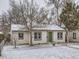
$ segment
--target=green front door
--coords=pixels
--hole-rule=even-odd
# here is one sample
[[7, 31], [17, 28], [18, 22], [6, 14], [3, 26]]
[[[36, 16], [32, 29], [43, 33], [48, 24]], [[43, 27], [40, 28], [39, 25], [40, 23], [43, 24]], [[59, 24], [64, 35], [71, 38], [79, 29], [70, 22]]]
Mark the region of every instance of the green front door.
[[52, 32], [48, 32], [48, 42], [52, 42]]

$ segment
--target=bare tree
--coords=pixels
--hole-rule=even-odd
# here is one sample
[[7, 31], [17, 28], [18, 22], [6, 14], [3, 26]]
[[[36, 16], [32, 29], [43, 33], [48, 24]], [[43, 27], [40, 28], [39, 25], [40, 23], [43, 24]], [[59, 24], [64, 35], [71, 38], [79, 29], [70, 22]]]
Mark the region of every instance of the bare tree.
[[4, 36], [4, 41], [6, 42], [7, 39], [9, 34], [11, 25], [10, 24], [10, 19], [9, 21], [7, 13], [4, 12], [2, 15], [2, 24]]
[[36, 3], [32, 0], [31, 1], [30, 3], [29, 0], [24, 0], [22, 3], [21, 1], [17, 4], [16, 5], [16, 1], [12, 0], [10, 0], [10, 6], [13, 7], [9, 10], [8, 11], [9, 19], [11, 19], [11, 23], [15, 23], [19, 24], [17, 23], [26, 25], [26, 28], [28, 28], [28, 30], [30, 33], [30, 44], [28, 45], [32, 45], [32, 33], [33, 23], [37, 22], [40, 23], [45, 20], [47, 20], [47, 18], [48, 12], [43, 8], [40, 9]]
[[[63, 8], [66, 3], [66, 1], [69, 2], [72, 0], [49, 0], [48, 2], [48, 6], [52, 6], [53, 8], [52, 9], [51, 14], [54, 15], [55, 15], [56, 20], [56, 24], [61, 25], [61, 23], [59, 19], [60, 12], [61, 12]], [[53, 5], [55, 6], [53, 7], [52, 5]], [[55, 12], [54, 10], [55, 8]], [[53, 13], [54, 14], [52, 14], [52, 13]]]

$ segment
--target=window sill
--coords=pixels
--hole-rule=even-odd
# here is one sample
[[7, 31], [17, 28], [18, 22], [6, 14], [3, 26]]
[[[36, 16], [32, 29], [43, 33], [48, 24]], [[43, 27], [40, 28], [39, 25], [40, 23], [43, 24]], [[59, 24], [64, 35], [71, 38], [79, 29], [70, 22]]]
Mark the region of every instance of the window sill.
[[41, 41], [43, 39], [34, 39], [34, 41]]
[[57, 39], [59, 40], [63, 40], [63, 38], [59, 38], [61, 39]]

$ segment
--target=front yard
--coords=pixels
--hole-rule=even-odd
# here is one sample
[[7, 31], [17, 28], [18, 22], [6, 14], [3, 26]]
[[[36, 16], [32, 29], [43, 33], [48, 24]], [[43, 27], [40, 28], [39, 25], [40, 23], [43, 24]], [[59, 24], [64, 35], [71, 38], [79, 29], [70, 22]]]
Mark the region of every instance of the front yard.
[[31, 47], [27, 46], [18, 46], [16, 49], [12, 46], [5, 46], [2, 52], [3, 58], [4, 59], [79, 59], [79, 50], [78, 49], [70, 48], [66, 46], [60, 46], [52, 47], [54, 46], [46, 47], [42, 47], [38, 46], [40, 47], [36, 46]]

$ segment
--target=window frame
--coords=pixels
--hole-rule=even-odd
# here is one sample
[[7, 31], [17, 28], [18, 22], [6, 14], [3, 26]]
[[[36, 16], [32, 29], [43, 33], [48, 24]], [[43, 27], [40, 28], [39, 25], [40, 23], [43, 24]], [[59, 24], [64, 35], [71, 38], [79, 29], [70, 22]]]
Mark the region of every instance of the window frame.
[[24, 33], [18, 33], [19, 40], [23, 40], [24, 38]]
[[73, 39], [76, 39], [76, 33], [73, 33]]
[[[42, 32], [34, 32], [34, 39], [36, 41], [42, 40]], [[36, 33], [36, 34], [35, 33]], [[35, 35], [36, 35], [36, 36]]]
[[58, 32], [57, 35], [58, 40], [62, 40], [63, 38], [63, 32]]

